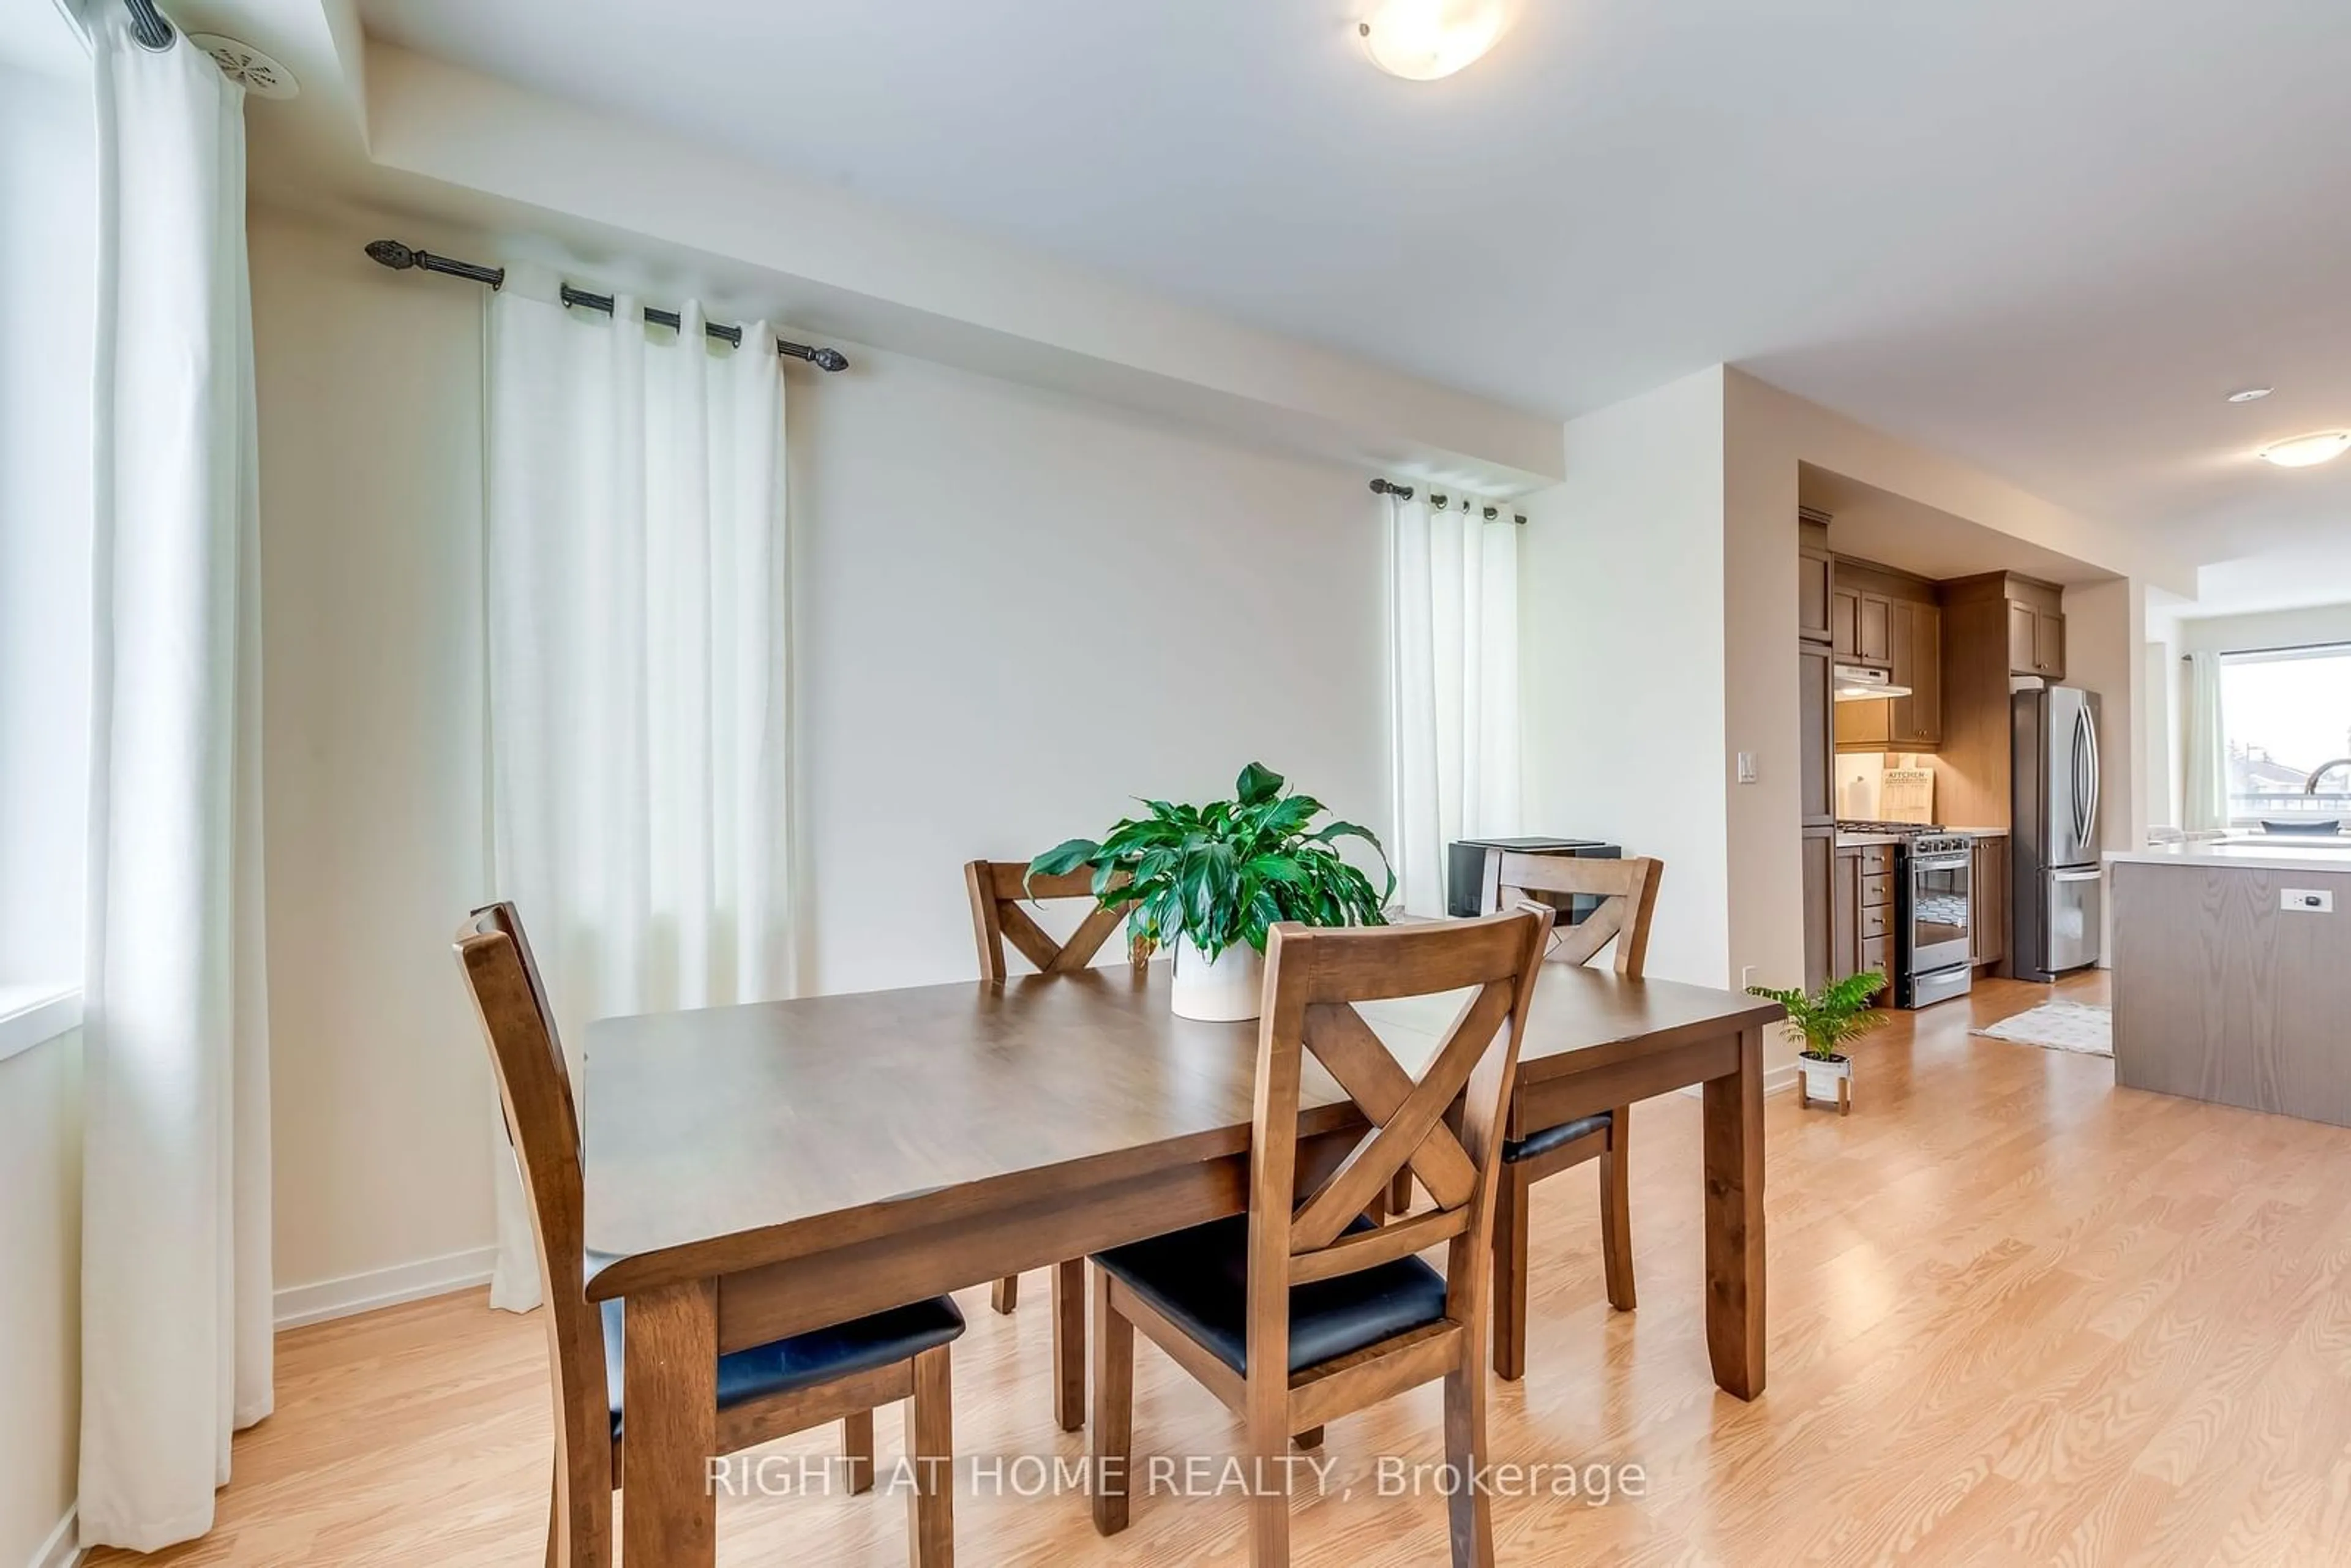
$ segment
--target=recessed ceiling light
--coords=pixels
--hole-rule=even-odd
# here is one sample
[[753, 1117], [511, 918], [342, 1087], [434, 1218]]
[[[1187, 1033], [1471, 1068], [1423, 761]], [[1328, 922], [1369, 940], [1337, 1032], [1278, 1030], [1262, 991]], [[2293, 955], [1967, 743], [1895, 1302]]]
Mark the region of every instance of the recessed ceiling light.
[[2276, 444], [2262, 450], [2260, 455], [2262, 459], [2278, 466], [2294, 468], [2311, 466], [2332, 460], [2351, 447], [2351, 432], [2335, 431], [2312, 434]]
[[2257, 386], [2236, 391], [2227, 395], [2227, 401], [2231, 403], [2248, 403], [2271, 396], [2274, 389], [2267, 386]]
[[1375, 9], [1359, 23], [1359, 35], [1372, 61], [1382, 70], [1408, 80], [1434, 80], [1458, 72], [1487, 53], [1502, 34], [1508, 19], [1508, 0], [1379, 0]]

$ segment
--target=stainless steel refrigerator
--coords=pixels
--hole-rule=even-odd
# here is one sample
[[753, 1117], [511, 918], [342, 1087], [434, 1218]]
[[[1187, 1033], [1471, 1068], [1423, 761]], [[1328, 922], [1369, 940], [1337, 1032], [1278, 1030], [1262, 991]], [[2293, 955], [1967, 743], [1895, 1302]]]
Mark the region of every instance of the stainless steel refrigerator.
[[2099, 695], [2064, 685], [2012, 693], [2011, 851], [2011, 963], [2017, 977], [2042, 981], [2100, 961], [2103, 938], [2103, 868], [2100, 857]]

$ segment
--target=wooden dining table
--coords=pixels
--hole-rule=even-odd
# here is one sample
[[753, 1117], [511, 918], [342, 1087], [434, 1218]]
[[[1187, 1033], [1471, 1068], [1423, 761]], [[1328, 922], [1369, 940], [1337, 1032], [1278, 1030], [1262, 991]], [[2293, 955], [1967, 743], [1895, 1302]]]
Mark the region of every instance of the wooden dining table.
[[[584, 1036], [584, 1216], [593, 1300], [624, 1299], [623, 1554], [631, 1568], [714, 1563], [716, 1503], [705, 1461], [716, 1449], [715, 1367], [718, 1354], [1246, 1210], [1259, 1026], [1188, 1020], [1171, 1014], [1165, 963], [604, 1019]], [[1706, 1336], [1715, 1383], [1743, 1400], [1764, 1388], [1763, 1030], [1782, 1014], [1777, 1005], [1720, 989], [1546, 965], [1529, 1019], [1510, 1123], [1510, 1136], [1689, 1085], [1702, 1085]], [[1301, 1096], [1301, 1170], [1338, 1159], [1364, 1125], [1351, 1101], [1309, 1058]], [[1420, 997], [1360, 1009], [1405, 1066], [1416, 1069], [1452, 1021], [1455, 999]]]

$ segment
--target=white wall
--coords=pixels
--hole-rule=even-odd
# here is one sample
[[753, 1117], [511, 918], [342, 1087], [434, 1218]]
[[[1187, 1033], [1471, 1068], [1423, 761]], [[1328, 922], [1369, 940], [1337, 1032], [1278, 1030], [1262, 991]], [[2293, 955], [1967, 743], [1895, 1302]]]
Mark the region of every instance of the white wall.
[[[1529, 831], [1602, 838], [1666, 862], [1649, 951], [1650, 975], [1720, 985], [1731, 977], [1726, 850], [1722, 372], [1717, 368], [1569, 423], [1565, 428], [1567, 481], [1530, 499], [1520, 570], [1526, 824]], [[1793, 725], [1794, 504], [1790, 495], [1787, 664]]]
[[803, 986], [828, 992], [964, 977], [974, 967], [959, 866], [971, 858], [1022, 859], [1075, 833], [1095, 834], [1134, 807], [1133, 796], [1219, 798], [1245, 762], [1262, 759], [1355, 821], [1387, 821], [1383, 516], [1360, 471], [1238, 449], [1117, 411], [866, 349], [851, 372], [792, 389], [789, 418], [796, 577]]
[[80, 1343], [81, 1049], [77, 1030], [0, 1061], [0, 1563], [9, 1568], [34, 1563], [74, 1503], [78, 1480]]
[[[1014, 858], [1107, 826], [1136, 792], [1221, 793], [1244, 762], [1264, 759], [1357, 821], [1387, 821], [1383, 527], [1363, 471], [1250, 450], [1111, 409], [851, 345], [854, 370], [831, 378], [795, 371], [789, 394], [802, 985], [831, 991], [965, 977], [976, 972], [959, 867], [977, 854]], [[262, 427], [271, 998], [280, 1305], [312, 1310], [332, 1299], [473, 1266], [490, 1239], [488, 1071], [445, 943], [465, 908], [486, 893], [480, 708], [479, 293], [467, 284], [381, 270], [359, 253], [364, 233], [265, 214], [252, 225]]]
[[457, 1276], [487, 1267], [475, 1252], [490, 1244], [491, 1090], [486, 1061], [447, 945], [462, 915], [486, 894], [480, 557], [480, 298], [475, 288], [383, 272], [348, 241], [256, 212], [250, 225], [262, 468], [266, 809], [277, 1278], [280, 1292], [441, 1258]]
[[2178, 630], [2180, 653], [2200, 652], [2228, 653], [2323, 643], [2351, 643], [2351, 603], [2302, 609], [2181, 620]]
[[0, 862], [7, 881], [0, 904], [0, 983], [72, 984], [80, 975], [88, 750], [91, 486], [91, 403], [96, 217], [94, 128], [89, 84], [0, 66], [0, 274], [13, 304], [0, 346]]
[[2063, 608], [2066, 618], [2066, 684], [2100, 694], [2101, 831], [2107, 849], [2136, 849], [2145, 845], [2152, 788], [2143, 732], [2147, 706], [2145, 592], [2127, 579], [2064, 590]]

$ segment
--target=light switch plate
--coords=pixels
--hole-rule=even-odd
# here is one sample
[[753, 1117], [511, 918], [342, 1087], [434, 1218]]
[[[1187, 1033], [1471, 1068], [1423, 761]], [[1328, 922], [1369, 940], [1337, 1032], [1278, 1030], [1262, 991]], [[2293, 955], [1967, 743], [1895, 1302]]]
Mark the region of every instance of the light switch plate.
[[2311, 913], [2333, 913], [2333, 895], [2332, 891], [2286, 888], [2281, 890], [2281, 908], [2287, 911]]
[[1759, 782], [1759, 773], [1757, 754], [1750, 751], [1740, 751], [1736, 757], [1736, 778], [1739, 784], [1753, 784]]

